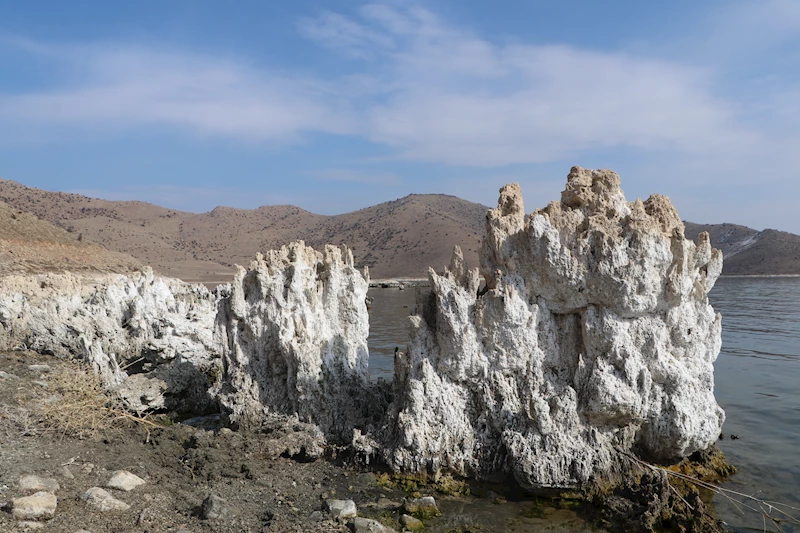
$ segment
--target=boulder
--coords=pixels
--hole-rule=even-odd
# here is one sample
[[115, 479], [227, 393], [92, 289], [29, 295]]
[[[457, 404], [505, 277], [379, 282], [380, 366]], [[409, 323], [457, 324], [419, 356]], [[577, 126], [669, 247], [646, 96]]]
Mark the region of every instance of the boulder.
[[21, 477], [18, 483], [19, 490], [35, 492], [42, 491], [52, 493], [56, 493], [60, 487], [58, 481], [52, 478], [45, 478], [33, 475], [26, 475]]
[[109, 480], [106, 484], [107, 487], [128, 492], [141, 485], [145, 484], [145, 481], [136, 475], [126, 471], [120, 470], [114, 472]]
[[51, 493], [40, 491], [32, 495], [11, 500], [11, 511], [12, 515], [15, 519], [24, 521], [43, 520], [51, 519], [55, 514], [57, 503], [57, 497]]
[[441, 514], [436, 504], [435, 499], [431, 496], [425, 496], [420, 498], [414, 498], [405, 500], [403, 507], [404, 511], [410, 515], [419, 519], [426, 519], [438, 516]]
[[331, 517], [335, 519], [340, 518], [345, 519], [357, 516], [357, 508], [355, 502], [352, 500], [345, 500], [329, 499], [325, 501], [326, 509]]
[[400, 518], [400, 522], [404, 529], [408, 531], [416, 532], [424, 530], [424, 523], [420, 520], [411, 515], [403, 514]]
[[354, 533], [396, 533], [395, 529], [385, 526], [376, 520], [359, 517], [354, 519], [353, 528]]
[[113, 497], [113, 496], [103, 489], [98, 487], [91, 487], [80, 497], [90, 505], [96, 508], [102, 512], [115, 511], [123, 511], [129, 509], [130, 505]]
[[[574, 489], [613, 478], [626, 454], [635, 451], [649, 461], [671, 462], [714, 444], [725, 416], [714, 397], [713, 364], [721, 347], [721, 320], [706, 298], [722, 269], [722, 253], [711, 248], [707, 234], [701, 234], [697, 243], [685, 239], [683, 223], [667, 197], [655, 195], [644, 201], [626, 202], [617, 173], [574, 167], [561, 199], [526, 216], [520, 189], [517, 184], [502, 187], [498, 207], [487, 214], [480, 269], [468, 269], [458, 248], [442, 275], [430, 270], [431, 291], [421, 295], [412, 318], [408, 354], [400, 353], [395, 362], [394, 400], [383, 437], [385, 459], [394, 470], [416, 475], [437, 475], [443, 471], [497, 481], [511, 474], [525, 489]], [[487, 284], [481, 289], [480, 273]]]
[[225, 518], [229, 513], [228, 506], [225, 499], [222, 498], [215, 494], [209, 494], [203, 501], [200, 511], [201, 518], [205, 520], [215, 520]]

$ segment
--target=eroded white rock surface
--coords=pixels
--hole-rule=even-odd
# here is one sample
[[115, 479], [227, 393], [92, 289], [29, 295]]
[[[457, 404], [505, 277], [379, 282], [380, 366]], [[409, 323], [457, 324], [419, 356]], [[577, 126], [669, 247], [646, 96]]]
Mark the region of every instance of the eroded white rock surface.
[[459, 249], [442, 276], [430, 270], [431, 292], [418, 303], [416, 315], [412, 316], [409, 351], [396, 361], [394, 406], [389, 419], [385, 458], [394, 469], [405, 472], [435, 474], [442, 470], [489, 479], [511, 474], [525, 488], [575, 488], [612, 475], [620, 452], [633, 450], [647, 458], [670, 461], [712, 445], [718, 437], [724, 416], [713, 395], [713, 365], [721, 345], [721, 320], [708, 303], [707, 295], [722, 269], [722, 253], [711, 248], [707, 234], [701, 234], [698, 244], [685, 239], [682, 221], [666, 197], [655, 195], [645, 201], [626, 202], [616, 173], [572, 168], [562, 199], [526, 217], [518, 184], [503, 187], [498, 208], [488, 212], [480, 266], [489, 290], [479, 290], [479, 269], [468, 270]]
[[[187, 284], [175, 279], [155, 276], [149, 267], [133, 275], [106, 275], [46, 274], [30, 276], [7, 276], [0, 278], [0, 349], [24, 348], [61, 357], [78, 357], [90, 362], [108, 387], [114, 388], [136, 411], [163, 408], [201, 410], [209, 384], [206, 377], [219, 361], [213, 349], [213, 325], [216, 312], [216, 297], [203, 286]], [[126, 362], [134, 363], [124, 368]]]
[[327, 434], [349, 439], [353, 428], [361, 423], [367, 380], [368, 352], [367, 348], [368, 316], [365, 300], [368, 287], [368, 275], [354, 268], [351, 250], [327, 245], [322, 253], [299, 241], [257, 257], [248, 270], [240, 267], [231, 286], [230, 294], [220, 300], [215, 333], [223, 356], [224, 370], [221, 386], [216, 392], [221, 403], [230, 413], [230, 418], [241, 425], [258, 424], [272, 413], [288, 415], [296, 414], [303, 420], [317, 424]]

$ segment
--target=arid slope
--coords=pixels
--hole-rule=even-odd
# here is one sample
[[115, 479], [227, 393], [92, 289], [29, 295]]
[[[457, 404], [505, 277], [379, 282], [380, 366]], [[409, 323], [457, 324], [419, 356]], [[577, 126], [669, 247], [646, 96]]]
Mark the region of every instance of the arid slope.
[[141, 267], [141, 263], [129, 255], [108, 250], [95, 244], [88, 243], [80, 234], [76, 235], [47, 221], [42, 220], [33, 214], [19, 210], [0, 201], [0, 274], [57, 271], [63, 270], [82, 271], [127, 272]]
[[[227, 281], [233, 273], [235, 264], [248, 265], [257, 252], [275, 248], [299, 238], [317, 248], [327, 243], [346, 244], [353, 249], [358, 265], [369, 266], [372, 278], [397, 277], [425, 277], [429, 265], [439, 270], [448, 263], [454, 244], [462, 246], [468, 264], [477, 266], [477, 251], [483, 231], [486, 207], [449, 195], [411, 195], [353, 212], [334, 216], [318, 215], [290, 205], [266, 206], [251, 210], [222, 207], [200, 214], [178, 211], [139, 201], [107, 201], [74, 194], [46, 191], [28, 187], [12, 181], [0, 180], [0, 198], [12, 207], [0, 213], [3, 217], [2, 239], [49, 242], [36, 248], [58, 250], [58, 246], [74, 246], [95, 243], [111, 250], [132, 256], [162, 273], [191, 281]], [[725, 253], [724, 274], [800, 274], [800, 236], [774, 230], [759, 231], [734, 224], [699, 225], [686, 221], [686, 236], [693, 239], [702, 231], [710, 232], [712, 245]], [[29, 230], [11, 217], [13, 210], [30, 213], [57, 226], [31, 226]], [[116, 262], [107, 257], [96, 264], [100, 268], [105, 260], [117, 270], [129, 261], [120, 256]], [[68, 264], [78, 259], [64, 249], [56, 262]], [[41, 261], [32, 256], [26, 260], [34, 267]], [[42, 268], [50, 268], [44, 260]]]
[[412, 195], [347, 214], [332, 216], [317, 215], [293, 206], [267, 206], [252, 210], [219, 207], [207, 213], [197, 214], [173, 210], [142, 202], [107, 201], [74, 194], [53, 192], [27, 187], [12, 181], [0, 180], [0, 199], [17, 209], [30, 212], [90, 241], [133, 256], [163, 273], [191, 281], [225, 281], [231, 276], [235, 264], [249, 265], [256, 252], [270, 249], [300, 238], [317, 248], [327, 243], [346, 244], [354, 249], [357, 263], [369, 266], [372, 277], [425, 277], [428, 265], [439, 269], [448, 263], [453, 246], [459, 244], [464, 250], [467, 261], [475, 265], [486, 207], [446, 195]]
[[704, 230], [710, 233], [712, 246], [721, 249], [724, 255], [723, 275], [777, 275], [800, 274], [800, 236], [786, 232], [769, 229], [760, 232], [748, 227], [732, 224], [703, 225], [686, 222], [686, 236], [695, 240], [697, 234]]

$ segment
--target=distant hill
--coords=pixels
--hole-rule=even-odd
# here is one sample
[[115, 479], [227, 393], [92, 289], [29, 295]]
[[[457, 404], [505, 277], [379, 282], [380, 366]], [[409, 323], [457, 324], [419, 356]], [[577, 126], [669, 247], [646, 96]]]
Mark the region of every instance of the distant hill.
[[0, 274], [63, 271], [128, 272], [143, 266], [139, 261], [126, 254], [110, 251], [98, 245], [84, 241], [80, 234], [75, 235], [49, 222], [40, 219], [33, 214], [19, 210], [0, 201]]
[[30, 212], [92, 242], [134, 257], [163, 273], [191, 281], [223, 281], [229, 278], [236, 264], [247, 266], [258, 251], [264, 251], [298, 239], [318, 248], [326, 243], [346, 244], [353, 249], [356, 262], [361, 266], [369, 266], [372, 277], [425, 277], [429, 265], [439, 269], [448, 264], [454, 244], [461, 246], [469, 263], [477, 266], [477, 252], [482, 236], [486, 207], [447, 195], [412, 195], [347, 214], [332, 216], [317, 215], [293, 206], [267, 206], [249, 210], [219, 207], [207, 213], [197, 214], [168, 209], [142, 202], [99, 200], [75, 194], [46, 191], [28, 187], [12, 181], [0, 180], [0, 199], [20, 210]]
[[[10, 205], [0, 208], [0, 239], [45, 242], [50, 246], [88, 246], [91, 242], [122, 254], [114, 260], [108, 255], [102, 260], [118, 269], [137, 260], [151, 265], [159, 272], [189, 281], [227, 281], [233, 273], [235, 264], [249, 265], [257, 252], [275, 248], [299, 238], [319, 249], [327, 243], [344, 244], [353, 249], [357, 265], [369, 267], [372, 278], [401, 277], [425, 277], [429, 265], [439, 270], [448, 263], [454, 245], [461, 245], [469, 265], [478, 265], [477, 253], [483, 233], [487, 207], [447, 195], [411, 195], [353, 212], [334, 216], [318, 215], [290, 205], [266, 206], [250, 210], [220, 207], [206, 213], [197, 214], [169, 209], [138, 201], [107, 201], [69, 193], [51, 192], [28, 187], [12, 181], [0, 180], [0, 199]], [[701, 231], [709, 231], [713, 246], [722, 250], [725, 257], [724, 274], [800, 274], [800, 236], [774, 230], [759, 231], [734, 224], [700, 225], [686, 222], [686, 236], [694, 240]], [[70, 258], [62, 254], [60, 262]]]
[[800, 274], [800, 236], [786, 232], [770, 229], [759, 231], [743, 226], [728, 223], [711, 225], [704, 225], [685, 222], [687, 238], [695, 240], [700, 232], [706, 231], [710, 234], [712, 246], [721, 250], [724, 256], [723, 275], [775, 275]]

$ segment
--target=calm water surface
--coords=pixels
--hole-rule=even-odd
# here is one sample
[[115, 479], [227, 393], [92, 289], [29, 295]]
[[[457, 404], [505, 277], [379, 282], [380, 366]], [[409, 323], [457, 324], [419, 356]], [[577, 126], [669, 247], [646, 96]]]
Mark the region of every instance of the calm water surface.
[[381, 378], [391, 381], [393, 377], [394, 354], [395, 346], [405, 352], [408, 336], [408, 317], [415, 304], [415, 288], [411, 287], [403, 290], [392, 288], [383, 289], [379, 288], [370, 288], [368, 295], [374, 299], [370, 311], [370, 333], [368, 341], [370, 354], [369, 365], [370, 376], [374, 379]]
[[[723, 347], [715, 366], [716, 398], [728, 415], [723, 430], [725, 437], [719, 444], [730, 461], [738, 467], [738, 473], [724, 486], [729, 489], [800, 508], [800, 278], [721, 278], [710, 295], [711, 303], [723, 316]], [[402, 291], [395, 289], [371, 289], [370, 294], [374, 299], [370, 319], [370, 372], [373, 377], [392, 378], [394, 347], [404, 350], [408, 332], [408, 315], [414, 304], [415, 290], [410, 288]], [[750, 512], [741, 512], [724, 498], [716, 497], [714, 502], [718, 515], [735, 531], [764, 531], [764, 524], [761, 518]], [[786, 532], [800, 532], [800, 527], [784, 523], [783, 527]], [[739, 435], [739, 440], [730, 440], [730, 434]], [[767, 524], [767, 531], [777, 530], [773, 525]]]
[[[726, 438], [718, 443], [730, 461], [738, 467], [738, 473], [724, 486], [730, 489], [787, 504], [800, 508], [800, 278], [721, 278], [710, 294], [711, 303], [723, 316], [723, 347], [715, 368], [716, 396], [719, 404], [725, 409], [727, 417], [723, 430]], [[763, 521], [751, 513], [744, 515], [722, 497], [714, 500], [720, 516], [736, 531], [764, 530]], [[784, 524], [784, 531], [800, 531], [800, 527]], [[730, 440], [731, 433], [739, 436], [739, 440]], [[794, 511], [794, 516], [800, 516], [800, 511]], [[777, 529], [769, 524], [767, 530]]]

